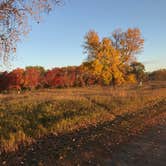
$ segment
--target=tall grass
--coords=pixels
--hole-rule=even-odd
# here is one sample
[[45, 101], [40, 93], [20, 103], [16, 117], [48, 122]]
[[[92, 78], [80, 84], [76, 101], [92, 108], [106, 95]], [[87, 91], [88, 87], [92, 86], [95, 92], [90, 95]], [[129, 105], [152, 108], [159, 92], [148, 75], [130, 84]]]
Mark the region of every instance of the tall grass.
[[66, 133], [90, 126], [105, 122], [114, 120], [118, 116], [122, 116], [126, 114], [131, 114], [140, 110], [140, 109], [149, 105], [152, 105], [166, 98], [166, 89], [155, 89], [147, 88], [137, 89], [133, 87], [120, 87], [116, 89], [110, 88], [94, 87], [92, 88], [58, 89], [47, 90], [43, 90], [31, 92], [27, 92], [22, 94], [15, 94], [1, 95], [0, 98], [0, 151], [5, 151], [5, 152], [18, 150], [19, 146], [29, 144], [44, 136], [52, 134], [57, 135], [61, 133]]

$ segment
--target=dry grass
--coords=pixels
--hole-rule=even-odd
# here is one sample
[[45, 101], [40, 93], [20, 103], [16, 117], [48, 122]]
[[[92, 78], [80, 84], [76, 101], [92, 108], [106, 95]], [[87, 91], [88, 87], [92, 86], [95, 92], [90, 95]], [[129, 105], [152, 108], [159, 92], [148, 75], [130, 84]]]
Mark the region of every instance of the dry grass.
[[[166, 95], [166, 89], [163, 83], [149, 83], [139, 89], [137, 86], [119, 87], [115, 89], [108, 87], [73, 88], [71, 89], [47, 89], [19, 94], [8, 94], [0, 95], [0, 151], [3, 152], [17, 151], [20, 145], [28, 145], [37, 141], [38, 139], [51, 134], [56, 135], [64, 134], [79, 130], [107, 122], [111, 122], [120, 116], [123, 117], [135, 114], [147, 107], [152, 109], [154, 105], [161, 102], [165, 105]], [[123, 125], [129, 126], [124, 121]], [[138, 118], [139, 122], [142, 118]]]
[[127, 87], [119, 87], [115, 89], [107, 87], [80, 88], [66, 89], [48, 89], [31, 92], [27, 92], [19, 95], [15, 94], [1, 95], [0, 110], [0, 145], [1, 151], [13, 151], [17, 150], [20, 144], [29, 144], [46, 135], [53, 134], [57, 135], [60, 133], [66, 133], [93, 125], [107, 121], [112, 121], [118, 116], [135, 112], [148, 105], [152, 105], [166, 98], [166, 88], [159, 88], [155, 89], [153, 84], [153, 90], [150, 85], [142, 87], [141, 89], [133, 86]]

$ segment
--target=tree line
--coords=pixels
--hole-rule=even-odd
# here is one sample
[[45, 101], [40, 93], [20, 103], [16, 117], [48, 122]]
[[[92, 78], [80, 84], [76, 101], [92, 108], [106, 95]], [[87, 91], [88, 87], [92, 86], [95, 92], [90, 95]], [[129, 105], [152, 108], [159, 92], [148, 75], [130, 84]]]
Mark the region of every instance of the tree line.
[[165, 74], [165, 70], [153, 73], [147, 74], [145, 72], [145, 68], [143, 64], [137, 61], [136, 55], [142, 51], [143, 47], [144, 41], [138, 28], [130, 28], [126, 31], [118, 30], [114, 31], [110, 37], [100, 38], [97, 32], [93, 31], [89, 31], [85, 36], [84, 49], [84, 53], [86, 54], [86, 58], [84, 62], [79, 66], [73, 66], [58, 68], [54, 68], [46, 71], [43, 67], [37, 66], [29, 66], [24, 69], [18, 68], [10, 72], [0, 72], [0, 90], [10, 90], [14, 89], [18, 90], [44, 88], [56, 88], [75, 87], [79, 87], [95, 85], [107, 86], [110, 85], [114, 86], [123, 84], [134, 83], [142, 81], [148, 79], [146, 78], [155, 80], [156, 77], [161, 77]]
[[0, 89], [1, 91], [6, 90], [31, 90], [41, 88], [56, 88], [79, 87], [95, 85], [106, 85], [102, 79], [103, 78], [97, 77], [96, 77], [92, 74], [85, 72], [84, 71], [83, 66], [74, 66], [59, 68], [54, 68], [50, 70], [46, 70], [42, 67], [36, 66], [29, 66], [24, 69], [18, 68], [10, 72], [1, 72], [0, 75]]
[[84, 50], [87, 57], [85, 61], [79, 66], [68, 67], [60, 68], [55, 68], [46, 71], [43, 67], [35, 66], [37, 67], [27, 67], [23, 69], [18, 68], [10, 72], [5, 72], [1, 73], [0, 78], [0, 90], [8, 90], [15, 89], [19, 90], [24, 89], [30, 89], [43, 88], [47, 87], [50, 88], [65, 87], [82, 86], [97, 85], [95, 84], [104, 85], [117, 85], [130, 82], [136, 82], [136, 80], [140, 80], [142, 76], [145, 69], [143, 65], [135, 60], [135, 56], [143, 47], [144, 40], [141, 36], [140, 30], [136, 28], [132, 29], [129, 29], [125, 32], [117, 30], [112, 33], [112, 38], [106, 37], [101, 40], [96, 31], [90, 31], [85, 35]]
[[[24, 68], [26, 69], [17, 68], [10, 72], [1, 72], [0, 75], [0, 91], [9, 90], [30, 90], [42, 88], [59, 88], [78, 87], [82, 87], [86, 86], [99, 85], [104, 86], [108, 85], [102, 77], [97, 77], [92, 74], [93, 73], [85, 72], [84, 70], [84, 66], [82, 65], [80, 66], [72, 66], [60, 68], [54, 68], [50, 70], [46, 70], [42, 67], [38, 66], [31, 66]], [[126, 74], [126, 84], [131, 83], [135, 83], [141, 80], [143, 81], [154, 80], [166, 80], [166, 69], [159, 70], [148, 73], [143, 72], [141, 74], [139, 70], [135, 70], [135, 66], [131, 72], [133, 76], [132, 80], [127, 78], [130, 76]]]

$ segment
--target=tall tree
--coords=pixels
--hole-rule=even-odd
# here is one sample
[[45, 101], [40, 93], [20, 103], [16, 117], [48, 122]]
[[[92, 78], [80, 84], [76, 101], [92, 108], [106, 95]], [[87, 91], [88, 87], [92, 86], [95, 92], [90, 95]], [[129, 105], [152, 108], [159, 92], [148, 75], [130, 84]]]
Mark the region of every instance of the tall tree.
[[102, 78], [104, 82], [104, 84], [108, 85], [111, 83], [115, 84], [115, 83], [119, 84], [123, 82], [123, 74], [120, 69], [120, 55], [119, 51], [114, 48], [112, 44], [112, 41], [108, 38], [103, 38], [100, 42], [99, 36], [94, 31], [90, 31], [85, 37], [85, 43], [84, 50], [85, 48], [87, 55], [88, 53], [88, 61], [84, 63], [84, 69], [86, 70], [90, 70], [92, 73], [98, 77]]
[[3, 63], [7, 62], [11, 54], [13, 54], [16, 50], [16, 45], [19, 40], [20, 40], [21, 36], [27, 34], [29, 31], [28, 21], [30, 17], [33, 17], [39, 24], [42, 13], [48, 13], [57, 5], [64, 0], [1, 0], [0, 3], [0, 59]]
[[125, 32], [124, 32], [120, 30], [115, 30], [112, 34], [112, 38], [113, 44], [116, 49], [120, 51], [121, 57], [122, 64], [123, 63], [132, 63], [130, 62], [135, 61], [135, 55], [140, 52], [143, 48], [144, 42], [144, 40], [141, 35], [141, 31], [137, 28], [132, 29], [130, 28]]
[[[134, 80], [134, 77], [129, 76], [127, 71], [133, 61], [134, 58], [136, 54], [142, 50], [144, 41], [142, 37], [141, 38], [141, 33], [139, 29], [135, 28], [136, 29], [130, 29], [130, 28], [125, 32], [119, 31], [115, 31], [113, 34], [112, 38], [104, 37], [106, 38], [100, 39], [98, 35], [95, 31], [90, 31], [86, 34], [85, 39], [84, 49], [86, 54], [87, 54], [87, 60], [83, 65], [85, 72], [89, 71], [95, 75], [103, 80], [105, 84], [109, 85], [110, 84], [120, 84], [124, 82], [126, 80]], [[131, 78], [133, 79], [128, 79]]]

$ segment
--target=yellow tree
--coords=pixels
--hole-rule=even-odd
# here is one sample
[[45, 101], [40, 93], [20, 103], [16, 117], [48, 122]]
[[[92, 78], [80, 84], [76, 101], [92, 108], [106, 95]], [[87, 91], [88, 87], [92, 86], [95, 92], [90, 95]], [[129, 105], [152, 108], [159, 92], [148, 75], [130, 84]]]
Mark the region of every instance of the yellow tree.
[[86, 53], [88, 55], [87, 60], [87, 61], [91, 61], [95, 59], [98, 51], [98, 49], [100, 46], [100, 39], [98, 35], [95, 31], [91, 30], [85, 35], [84, 40], [85, 38], [84, 50], [85, 52], [83, 53]]
[[109, 38], [104, 38], [100, 41], [99, 37], [97, 33], [93, 31], [89, 31], [85, 37], [85, 43], [84, 47], [85, 51], [88, 55], [87, 62], [86, 62], [83, 64], [85, 71], [89, 71], [98, 77], [102, 78], [102, 79], [104, 82], [104, 84], [109, 85], [110, 83], [117, 84], [122, 84], [120, 83], [124, 82], [123, 75], [120, 68], [121, 68], [120, 53], [120, 52], [113, 47], [112, 42]]
[[87, 60], [84, 64], [83, 62], [83, 67], [86, 72], [88, 71], [101, 78], [104, 82], [107, 85], [111, 83], [116, 84], [120, 84], [126, 81], [127, 82], [135, 82], [135, 75], [130, 72], [130, 66], [132, 62], [136, 60], [136, 54], [138, 54], [143, 48], [144, 40], [141, 35], [141, 31], [137, 28], [132, 29], [130, 28], [125, 32], [120, 31], [122, 30], [117, 30], [113, 32], [112, 38], [103, 38], [101, 41], [98, 35], [95, 31], [90, 31], [86, 34], [85, 39], [85, 44], [84, 46], [85, 52], [88, 56]]

